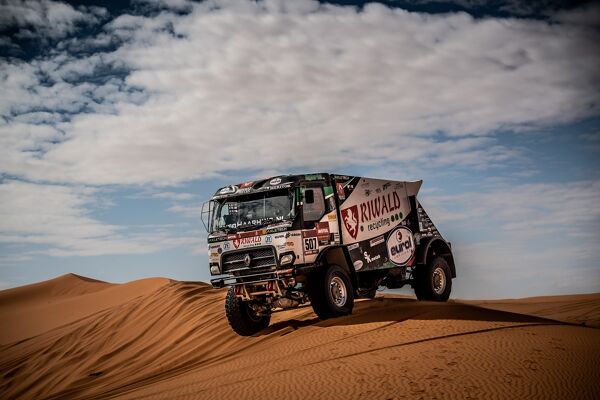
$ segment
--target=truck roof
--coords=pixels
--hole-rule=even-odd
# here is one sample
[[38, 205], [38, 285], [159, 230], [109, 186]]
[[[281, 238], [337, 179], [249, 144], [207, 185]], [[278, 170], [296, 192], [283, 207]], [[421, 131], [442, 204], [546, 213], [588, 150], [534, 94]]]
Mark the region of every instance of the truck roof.
[[[289, 188], [302, 181], [316, 181], [325, 179], [329, 177], [333, 180], [338, 180], [347, 181], [354, 178], [367, 178], [361, 177], [330, 173], [311, 173], [309, 174], [280, 175], [258, 180], [244, 182], [219, 188], [212, 197], [213, 200], [221, 199], [229, 197], [257, 193], [273, 190], [284, 189]], [[393, 182], [399, 181], [389, 180]], [[418, 181], [420, 186], [421, 181]]]
[[260, 179], [253, 181], [249, 181], [223, 187], [218, 189], [212, 197], [214, 199], [219, 199], [227, 197], [273, 190], [289, 188], [299, 181], [310, 180], [319, 180], [324, 179], [331, 174], [325, 173], [315, 173], [313, 174], [284, 175], [274, 176], [264, 179]]

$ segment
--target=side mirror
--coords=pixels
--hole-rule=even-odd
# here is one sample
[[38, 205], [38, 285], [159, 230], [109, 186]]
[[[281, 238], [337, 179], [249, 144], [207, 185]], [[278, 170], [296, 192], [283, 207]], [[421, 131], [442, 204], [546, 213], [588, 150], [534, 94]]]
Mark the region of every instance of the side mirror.
[[212, 216], [212, 201], [208, 201], [203, 203], [201, 210], [201, 220], [203, 224], [206, 231], [209, 232], [211, 227], [210, 228], [211, 223], [210, 219]]

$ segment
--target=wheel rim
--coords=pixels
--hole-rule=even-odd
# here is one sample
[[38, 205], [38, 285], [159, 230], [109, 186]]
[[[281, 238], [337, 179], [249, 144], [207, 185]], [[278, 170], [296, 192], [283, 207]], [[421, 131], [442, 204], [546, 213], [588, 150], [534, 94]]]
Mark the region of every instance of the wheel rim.
[[343, 280], [339, 277], [336, 276], [331, 279], [330, 286], [330, 293], [334, 304], [339, 307], [344, 306], [347, 300], [347, 289], [345, 284]]
[[252, 308], [250, 304], [246, 304], [246, 308], [247, 314], [252, 321], [257, 322], [261, 320], [262, 316], [258, 315], [258, 313]]
[[444, 271], [441, 267], [436, 267], [433, 272], [432, 280], [433, 286], [433, 291], [437, 294], [439, 295], [443, 293], [445, 289], [446, 285], [446, 277]]

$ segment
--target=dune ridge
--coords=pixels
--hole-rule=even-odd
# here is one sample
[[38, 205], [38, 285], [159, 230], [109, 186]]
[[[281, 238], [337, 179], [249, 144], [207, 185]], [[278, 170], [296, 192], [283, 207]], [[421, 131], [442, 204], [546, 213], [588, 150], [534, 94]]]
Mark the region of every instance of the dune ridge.
[[543, 296], [520, 299], [463, 301], [468, 304], [472, 304], [487, 308], [534, 315], [571, 323], [600, 328], [600, 294], [580, 294], [576, 295], [550, 296]]
[[55, 278], [37, 283], [0, 291], [0, 305], [3, 306], [9, 304], [18, 303], [22, 304], [32, 303], [41, 300], [47, 301], [54, 298], [66, 297], [90, 293], [100, 290], [102, 290], [114, 284], [70, 273]]
[[[274, 315], [271, 326], [253, 338], [238, 337], [229, 328], [223, 314], [224, 290], [215, 290], [202, 282], [182, 282], [161, 278], [152, 278], [121, 284], [87, 280], [74, 275], [0, 292], [0, 321], [4, 327], [15, 318], [15, 310], [22, 310], [30, 319], [41, 313], [51, 313], [57, 320], [34, 329], [23, 322], [13, 333], [0, 335], [4, 340], [0, 346], [0, 397], [29, 399], [96, 398], [151, 399], [180, 398], [263, 398], [267, 395], [288, 398], [467, 398], [548, 397], [593, 398], [600, 388], [597, 372], [600, 356], [600, 330], [575, 324], [597, 321], [600, 295], [582, 295], [576, 298], [527, 299], [502, 301], [432, 303], [386, 294], [375, 299], [358, 301], [353, 315], [320, 322], [308, 306]], [[567, 322], [547, 318], [554, 304], [563, 304], [554, 314]], [[23, 292], [36, 294], [36, 300], [24, 298]], [[520, 313], [497, 309], [492, 307], [516, 308]], [[525, 311], [537, 311], [540, 315], [528, 315]]]
[[28, 338], [73, 322], [102, 310], [110, 308], [151, 292], [155, 289], [169, 283], [170, 279], [162, 278], [149, 278], [135, 281], [122, 285], [109, 283], [79, 276], [74, 274], [67, 274], [50, 280], [17, 288], [0, 291], [0, 324], [3, 328], [0, 332], [0, 345]]

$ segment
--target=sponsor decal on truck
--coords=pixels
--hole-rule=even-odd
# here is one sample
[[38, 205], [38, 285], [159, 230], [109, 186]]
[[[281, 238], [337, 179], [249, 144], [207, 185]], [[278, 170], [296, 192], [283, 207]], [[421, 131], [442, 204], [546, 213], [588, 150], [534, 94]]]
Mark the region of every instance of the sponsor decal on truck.
[[342, 219], [345, 227], [348, 232], [353, 239], [357, 239], [356, 238], [358, 234], [359, 226], [358, 207], [355, 205], [341, 210]]
[[258, 236], [256, 237], [243, 238], [235, 239], [234, 238], [233, 243], [236, 249], [240, 247], [241, 246], [254, 245], [258, 245], [262, 242], [262, 237]]
[[412, 233], [408, 228], [402, 226], [391, 232], [391, 233], [387, 241], [387, 247], [390, 261], [395, 264], [400, 266], [405, 265], [411, 260], [415, 252], [415, 245]]
[[392, 184], [388, 181], [380, 180], [363, 180], [358, 188], [351, 193], [341, 206], [340, 213], [343, 222], [344, 236], [347, 241], [362, 241], [387, 232], [400, 223], [410, 211], [410, 205], [407, 199], [406, 189], [404, 185]]

